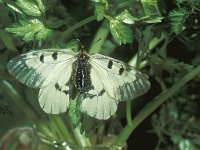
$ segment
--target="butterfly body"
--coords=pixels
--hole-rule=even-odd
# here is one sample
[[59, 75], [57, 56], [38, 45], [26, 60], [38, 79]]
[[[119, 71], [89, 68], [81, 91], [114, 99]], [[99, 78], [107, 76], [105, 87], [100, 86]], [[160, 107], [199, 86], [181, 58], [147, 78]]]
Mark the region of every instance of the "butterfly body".
[[73, 71], [72, 74], [72, 80], [74, 80], [74, 82], [72, 82], [76, 85], [74, 85], [77, 90], [79, 90], [81, 93], [86, 92], [88, 91], [91, 86], [90, 72], [91, 68], [91, 67], [88, 61], [89, 59], [89, 57], [85, 51], [80, 51], [82, 52], [78, 53], [76, 61], [72, 64]]
[[30, 87], [36, 88], [40, 88], [38, 97], [40, 106], [45, 112], [55, 114], [66, 112], [68, 108], [70, 101], [74, 98], [78, 91], [81, 96], [81, 103], [80, 108], [82, 112], [92, 117], [99, 119], [107, 119], [113, 115], [117, 111], [117, 106], [120, 101], [124, 101], [131, 100], [147, 92], [150, 88], [150, 84], [146, 75], [119, 60], [113, 59], [113, 58], [98, 54], [89, 55], [85, 51], [75, 52], [69, 49], [45, 49], [43, 50], [33, 51], [18, 56], [10, 60], [8, 64], [8, 71], [21, 82]]

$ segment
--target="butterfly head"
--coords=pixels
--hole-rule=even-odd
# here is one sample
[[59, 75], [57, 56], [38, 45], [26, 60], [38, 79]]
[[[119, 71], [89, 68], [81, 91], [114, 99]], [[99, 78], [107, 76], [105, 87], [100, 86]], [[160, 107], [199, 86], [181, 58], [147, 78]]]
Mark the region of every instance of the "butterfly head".
[[88, 61], [89, 57], [86, 51], [85, 50], [81, 50], [77, 56], [77, 60], [78, 58], [79, 62], [84, 63]]

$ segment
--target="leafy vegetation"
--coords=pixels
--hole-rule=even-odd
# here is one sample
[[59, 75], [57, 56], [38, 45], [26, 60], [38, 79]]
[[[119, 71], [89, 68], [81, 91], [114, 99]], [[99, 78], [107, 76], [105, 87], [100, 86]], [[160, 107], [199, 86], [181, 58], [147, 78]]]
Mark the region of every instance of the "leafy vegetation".
[[[126, 144], [131, 135], [134, 136], [134, 131], [139, 128], [143, 121], [153, 126], [153, 134], [157, 136], [158, 140], [154, 142], [152, 149], [161, 150], [170, 150], [174, 149], [181, 150], [198, 150], [200, 146], [199, 117], [199, 103], [200, 95], [199, 90], [200, 56], [199, 52], [200, 46], [200, 0], [174, 0], [170, 1], [146, 0], [91, 0], [86, 1], [76, 0], [72, 1], [50, 0], [0, 0], [0, 113], [0, 135], [7, 133], [9, 129], [19, 126], [31, 126], [35, 125], [34, 129], [44, 136], [37, 135], [36, 137], [50, 147], [56, 146], [61, 148], [66, 147], [65, 140], [72, 147], [89, 147], [94, 150], [98, 144], [99, 147], [118, 149], [120, 146], [126, 148]], [[37, 96], [38, 91], [27, 87], [21, 84], [8, 73], [6, 67], [7, 62], [13, 57], [20, 54], [34, 49], [57, 48], [71, 48], [77, 50], [79, 42], [84, 44], [89, 53], [101, 53], [122, 60], [139, 69], [150, 77], [151, 85], [151, 89], [147, 95], [142, 96], [135, 100], [127, 102], [126, 106], [122, 102], [116, 115], [107, 121], [96, 120], [82, 114], [79, 110], [79, 104], [75, 102], [71, 104], [70, 108], [67, 113], [59, 115], [49, 115], [42, 112], [38, 104]], [[129, 149], [146, 149], [142, 146], [147, 146], [150, 150], [150, 145], [132, 145], [132, 143], [128, 143]], [[144, 120], [151, 117], [151, 123]], [[124, 126], [121, 125], [120, 121], [124, 122]], [[0, 141], [0, 149], [2, 144]], [[50, 141], [46, 143], [43, 141]]]

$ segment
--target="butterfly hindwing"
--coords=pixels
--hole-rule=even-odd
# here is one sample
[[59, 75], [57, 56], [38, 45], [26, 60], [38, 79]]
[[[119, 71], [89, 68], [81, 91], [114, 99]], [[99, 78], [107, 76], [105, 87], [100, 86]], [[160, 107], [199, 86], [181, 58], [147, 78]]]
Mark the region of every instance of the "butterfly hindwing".
[[116, 112], [118, 102], [114, 99], [109, 96], [104, 89], [104, 88], [101, 81], [95, 76], [97, 76], [95, 71], [92, 68], [91, 73], [91, 79], [92, 87], [85, 95], [84, 99], [82, 100], [81, 107], [82, 111], [92, 117], [94, 117], [101, 120], [105, 120], [109, 118]]
[[99, 80], [101, 80], [105, 90], [111, 97], [119, 101], [122, 101], [131, 100], [145, 93], [149, 90], [150, 86], [150, 84], [147, 78], [147, 76], [141, 73], [132, 67], [118, 60], [98, 54], [93, 54], [95, 55], [91, 55], [90, 64], [91, 62], [92, 69], [94, 69], [96, 73]]
[[55, 114], [59, 114], [65, 112], [66, 112], [67, 109], [69, 105], [69, 87], [67, 85], [59, 86], [57, 83], [57, 86], [53, 84], [51, 84], [45, 87], [40, 89], [39, 94], [39, 103], [41, 108], [47, 113]]
[[68, 73], [66, 74], [65, 75], [66, 79], [69, 79], [71, 74], [70, 73], [71, 69], [70, 65], [72, 65], [72, 64], [75, 59], [75, 53], [66, 49], [47, 49], [45, 50], [34, 51], [24, 54], [20, 55], [14, 58], [9, 61], [8, 66], [8, 71], [20, 81], [30, 87], [39, 88], [44, 87], [53, 82], [57, 79], [60, 74], [60, 70], [62, 70], [62, 68], [65, 68], [69, 71], [65, 71]]

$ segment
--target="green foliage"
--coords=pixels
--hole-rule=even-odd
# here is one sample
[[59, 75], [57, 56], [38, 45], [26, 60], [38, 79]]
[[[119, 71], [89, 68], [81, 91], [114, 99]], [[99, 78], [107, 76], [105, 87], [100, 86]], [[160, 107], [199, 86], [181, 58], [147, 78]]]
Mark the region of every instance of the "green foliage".
[[16, 5], [20, 7], [23, 11], [25, 13], [31, 16], [41, 16], [43, 12], [44, 14], [45, 10], [45, 6], [43, 4], [42, 0], [17, 0]]
[[14, 33], [18, 36], [22, 36], [24, 41], [39, 40], [43, 40], [48, 38], [52, 34], [52, 30], [45, 27], [43, 23], [38, 19], [34, 19], [30, 20], [19, 20], [19, 23], [13, 25], [7, 28], [6, 27], [6, 31], [13, 33]]
[[169, 16], [171, 27], [172, 32], [175, 32], [173, 33], [178, 34], [184, 30], [184, 23], [187, 16], [187, 12], [183, 9], [179, 9], [181, 10], [174, 10], [170, 12]]
[[159, 135], [161, 142], [159, 146], [158, 150], [162, 149], [162, 144], [164, 144], [164, 139], [166, 138], [170, 138], [170, 139], [173, 144], [171, 145], [171, 149], [175, 149], [176, 147], [181, 150], [186, 150], [184, 149], [193, 150], [197, 150], [200, 145], [199, 141], [200, 135], [198, 134], [200, 130], [199, 125], [198, 125], [200, 120], [199, 119], [198, 104], [197, 106], [199, 96], [198, 95], [194, 95], [191, 97], [187, 95], [187, 92], [185, 88], [184, 91], [180, 96], [173, 97], [171, 101], [164, 105], [160, 111], [159, 116], [155, 115], [154, 116], [152, 121], [154, 128], [155, 132]]
[[106, 6], [104, 4], [100, 3], [96, 3], [95, 6], [95, 12], [97, 16], [97, 20], [100, 21], [104, 18], [104, 11], [106, 10]]
[[144, 10], [146, 15], [153, 14], [158, 14], [159, 15], [160, 14], [159, 11], [157, 0], [141, 0], [143, 7]]
[[116, 41], [121, 45], [121, 44], [132, 43], [133, 37], [132, 30], [124, 25], [123, 23], [118, 20], [113, 19], [111, 20], [110, 21], [110, 26], [111, 32]]
[[116, 15], [116, 19], [126, 24], [134, 24], [136, 20], [137, 22], [138, 19], [137, 18], [131, 15], [128, 11], [129, 10], [123, 10], [125, 11], [121, 12], [122, 13], [117, 16]]
[[151, 55], [150, 60], [151, 67], [153, 71], [156, 76], [161, 76], [161, 74], [165, 71], [169, 73], [178, 75], [180, 73], [184, 74], [191, 71], [193, 68], [193, 66], [188, 64], [186, 64], [182, 62], [178, 62], [178, 60], [174, 59], [163, 59], [157, 55], [155, 54], [156, 55]]
[[81, 103], [79, 99], [73, 99], [75, 100], [71, 100], [69, 106], [69, 110], [68, 115], [73, 128], [76, 128], [78, 126], [82, 119], [82, 114], [80, 110], [80, 105]]

